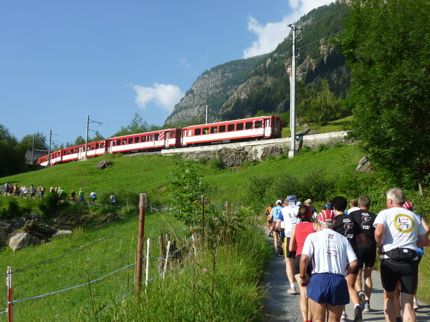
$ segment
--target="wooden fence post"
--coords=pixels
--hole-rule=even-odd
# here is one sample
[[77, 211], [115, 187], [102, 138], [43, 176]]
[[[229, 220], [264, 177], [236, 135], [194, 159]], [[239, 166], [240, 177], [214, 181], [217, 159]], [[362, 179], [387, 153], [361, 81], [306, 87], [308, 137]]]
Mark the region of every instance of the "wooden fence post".
[[148, 237], [147, 242], [146, 260], [145, 275], [145, 287], [147, 287], [149, 282], [149, 266], [150, 260], [149, 262], [150, 256], [150, 240]]
[[8, 266], [7, 271], [7, 297], [8, 303], [7, 310], [8, 318], [8, 322], [12, 322], [13, 320], [13, 270], [11, 266]]
[[165, 257], [164, 267], [162, 277], [164, 280], [166, 272], [168, 263], [169, 256], [170, 250], [171, 241], [169, 240], [168, 240], [166, 252]]
[[138, 302], [140, 298], [142, 279], [142, 262], [143, 248], [144, 226], [145, 216], [146, 198], [146, 194], [141, 192], [139, 200], [139, 222], [138, 233], [137, 252], [136, 256], [135, 275], [135, 291]]

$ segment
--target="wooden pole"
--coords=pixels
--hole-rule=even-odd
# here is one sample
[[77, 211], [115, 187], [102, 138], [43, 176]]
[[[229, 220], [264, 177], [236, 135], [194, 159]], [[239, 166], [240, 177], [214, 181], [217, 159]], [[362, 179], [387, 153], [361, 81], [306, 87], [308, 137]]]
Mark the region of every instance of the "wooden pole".
[[8, 303], [7, 310], [8, 318], [8, 322], [12, 322], [13, 320], [13, 271], [12, 267], [8, 266], [7, 271], [7, 291]]
[[138, 302], [140, 298], [142, 279], [142, 262], [143, 248], [144, 226], [145, 215], [146, 199], [146, 194], [141, 192], [139, 200], [139, 220], [138, 233], [137, 252], [136, 256], [135, 275], [135, 291]]
[[168, 262], [170, 250], [171, 241], [169, 240], [168, 240], [166, 252], [165, 257], [164, 267], [162, 277], [164, 280], [165, 276], [167, 269]]
[[150, 245], [150, 240], [148, 237], [147, 242], [146, 259], [145, 276], [145, 287], [147, 287], [149, 282], [149, 267]]

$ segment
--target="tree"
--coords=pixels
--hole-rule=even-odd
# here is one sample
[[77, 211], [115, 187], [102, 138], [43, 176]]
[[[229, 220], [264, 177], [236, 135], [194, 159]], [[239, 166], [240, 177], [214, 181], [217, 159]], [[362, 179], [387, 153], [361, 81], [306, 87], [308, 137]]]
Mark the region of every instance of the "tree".
[[25, 170], [25, 158], [24, 154], [18, 147], [16, 138], [11, 135], [8, 130], [5, 126], [0, 124], [0, 177], [11, 175], [19, 172]]
[[46, 137], [42, 133], [38, 132], [37, 133], [24, 136], [19, 143], [20, 147], [24, 152], [28, 150], [31, 150], [33, 146], [33, 136], [34, 138], [34, 148], [37, 150], [47, 150], [48, 148], [46, 142]]
[[128, 126], [124, 127], [121, 127], [120, 131], [119, 131], [113, 136], [120, 136], [124, 135], [140, 133], [149, 131], [150, 127], [146, 121], [144, 121], [142, 117], [137, 113], [135, 113], [133, 118], [131, 122]]
[[74, 144], [72, 145], [78, 145], [85, 144], [85, 140], [82, 136], [78, 136], [75, 140]]
[[346, 23], [346, 29], [340, 40], [348, 64], [352, 73], [352, 83], [347, 101], [353, 109], [354, 118], [353, 135], [362, 142], [363, 148], [370, 156], [375, 165], [388, 171], [399, 184], [418, 182], [420, 187], [423, 179], [430, 171], [430, 97], [430, 3], [419, 0], [398, 1], [390, 0], [384, 1], [376, 0], [352, 0], [351, 11]]

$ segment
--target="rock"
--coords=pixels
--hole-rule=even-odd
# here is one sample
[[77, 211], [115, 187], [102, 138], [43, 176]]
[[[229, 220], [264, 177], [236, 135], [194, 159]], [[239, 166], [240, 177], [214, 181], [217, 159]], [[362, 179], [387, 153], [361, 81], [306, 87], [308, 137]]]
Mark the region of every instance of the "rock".
[[9, 239], [9, 246], [13, 251], [30, 246], [31, 245], [39, 244], [40, 240], [36, 237], [28, 233], [22, 232], [16, 234]]
[[72, 231], [70, 230], [58, 230], [53, 236], [52, 234], [52, 238], [63, 237], [68, 236], [72, 234]]
[[358, 172], [367, 173], [371, 173], [373, 172], [373, 168], [372, 168], [370, 160], [365, 156], [364, 157], [360, 159], [356, 168], [357, 173]]
[[24, 226], [23, 229], [25, 232], [30, 234], [38, 238], [39, 239], [47, 240], [52, 237], [52, 236], [56, 231], [56, 229], [54, 229], [44, 224], [40, 224], [36, 221], [34, 220], [32, 221], [27, 221]]
[[97, 169], [102, 170], [102, 169], [106, 169], [109, 165], [110, 163], [108, 161], [104, 160], [102, 161], [100, 161], [97, 165]]

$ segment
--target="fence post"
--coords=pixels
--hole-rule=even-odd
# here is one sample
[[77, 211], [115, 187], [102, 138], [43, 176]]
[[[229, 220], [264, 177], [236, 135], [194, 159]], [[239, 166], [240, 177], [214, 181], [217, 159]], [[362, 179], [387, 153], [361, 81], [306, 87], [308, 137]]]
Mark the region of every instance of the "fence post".
[[146, 260], [145, 275], [145, 287], [147, 287], [149, 282], [149, 266], [150, 260], [149, 262], [150, 256], [150, 240], [148, 237], [147, 242]]
[[139, 222], [138, 233], [137, 252], [136, 256], [135, 275], [135, 287], [136, 297], [139, 302], [140, 297], [142, 280], [142, 263], [143, 247], [144, 225], [145, 216], [146, 198], [146, 193], [141, 193], [139, 200]]
[[7, 271], [7, 296], [8, 304], [7, 308], [8, 318], [8, 322], [12, 322], [13, 320], [13, 270], [11, 266], [8, 266]]
[[164, 267], [162, 277], [164, 280], [166, 272], [168, 263], [169, 256], [170, 250], [171, 241], [169, 240], [168, 240], [166, 253], [165, 258]]

